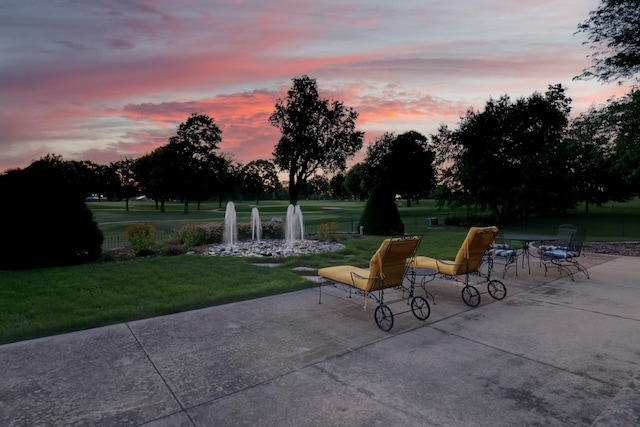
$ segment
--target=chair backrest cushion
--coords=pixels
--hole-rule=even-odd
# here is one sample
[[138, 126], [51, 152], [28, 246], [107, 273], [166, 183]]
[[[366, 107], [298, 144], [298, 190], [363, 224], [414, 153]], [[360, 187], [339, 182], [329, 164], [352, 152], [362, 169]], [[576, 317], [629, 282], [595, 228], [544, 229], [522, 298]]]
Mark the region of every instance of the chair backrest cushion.
[[464, 274], [477, 271], [484, 255], [489, 247], [494, 241], [495, 237], [498, 232], [498, 228], [494, 226], [488, 227], [471, 227], [454, 260], [453, 275]]
[[[402, 284], [407, 267], [413, 258], [420, 242], [420, 238], [415, 236], [414, 237], [385, 239], [370, 260], [370, 277], [372, 277], [367, 285], [368, 290], [378, 289], [380, 287], [385, 287], [394, 286]], [[381, 277], [379, 282], [373, 277]], [[377, 287], [375, 283], [379, 283]]]

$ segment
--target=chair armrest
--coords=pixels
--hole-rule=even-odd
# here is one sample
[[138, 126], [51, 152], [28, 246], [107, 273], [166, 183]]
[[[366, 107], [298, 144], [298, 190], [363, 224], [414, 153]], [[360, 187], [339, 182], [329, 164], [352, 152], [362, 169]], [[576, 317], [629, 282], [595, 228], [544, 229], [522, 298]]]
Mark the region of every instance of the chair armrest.
[[358, 274], [355, 272], [351, 272], [352, 280], [355, 278], [355, 279], [364, 280], [376, 279], [377, 280], [382, 279], [378, 276], [365, 276], [367, 277]]

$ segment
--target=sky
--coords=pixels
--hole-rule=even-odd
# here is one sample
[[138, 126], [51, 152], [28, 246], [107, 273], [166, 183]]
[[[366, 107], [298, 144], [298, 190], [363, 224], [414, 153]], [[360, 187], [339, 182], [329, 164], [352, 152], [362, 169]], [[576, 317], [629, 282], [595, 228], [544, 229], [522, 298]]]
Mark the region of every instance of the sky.
[[414, 129], [426, 136], [436, 133], [442, 123], [455, 128], [468, 109], [482, 110], [489, 99], [507, 95], [514, 99], [545, 92], [550, 84], [563, 84], [572, 100], [573, 115], [627, 92], [629, 88], [596, 82], [572, 80], [591, 64], [585, 34], [576, 34], [577, 27], [598, 6], [599, 0], [133, 0], [3, 0], [0, 4], [0, 171], [24, 167], [47, 154], [57, 154], [68, 160], [89, 160], [104, 165], [127, 157], [138, 158], [165, 144], [192, 113], [208, 114], [222, 130], [221, 152], [244, 164], [256, 159], [270, 159], [281, 134], [267, 122], [279, 98], [284, 100], [294, 78], [306, 75], [316, 79], [321, 98], [341, 101], [358, 112], [357, 128], [365, 133], [365, 146], [351, 163], [362, 160], [368, 145], [385, 132], [403, 133]]

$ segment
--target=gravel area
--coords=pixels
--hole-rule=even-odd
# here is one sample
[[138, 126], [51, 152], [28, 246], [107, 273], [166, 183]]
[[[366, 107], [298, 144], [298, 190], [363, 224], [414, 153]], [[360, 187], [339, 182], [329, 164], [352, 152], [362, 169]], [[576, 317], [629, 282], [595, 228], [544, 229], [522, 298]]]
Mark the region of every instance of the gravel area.
[[622, 242], [618, 243], [598, 242], [585, 242], [583, 246], [583, 252], [590, 253], [607, 254], [623, 256], [640, 256], [640, 242]]

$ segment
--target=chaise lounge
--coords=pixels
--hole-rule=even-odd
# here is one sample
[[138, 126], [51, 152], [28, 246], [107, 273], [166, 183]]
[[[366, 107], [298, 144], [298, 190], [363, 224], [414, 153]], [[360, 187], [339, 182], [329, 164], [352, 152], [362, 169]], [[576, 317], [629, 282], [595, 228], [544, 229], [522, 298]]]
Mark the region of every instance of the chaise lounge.
[[370, 260], [369, 269], [348, 265], [333, 266], [319, 269], [317, 274], [321, 277], [320, 290], [320, 301], [322, 293], [322, 285], [327, 282], [345, 286], [351, 295], [352, 290], [363, 295], [364, 300], [363, 307], [366, 312], [368, 297], [376, 300], [378, 304], [374, 314], [376, 323], [381, 330], [389, 331], [393, 326], [393, 314], [388, 304], [396, 301], [384, 302], [384, 290], [391, 288], [402, 288], [402, 300], [404, 300], [404, 292], [408, 291], [411, 302], [411, 310], [417, 319], [424, 320], [430, 315], [430, 306], [424, 297], [414, 295], [413, 285], [405, 289], [404, 282], [407, 270], [413, 259], [421, 239], [415, 236], [411, 237], [393, 238], [385, 239]]
[[471, 227], [454, 260], [444, 260], [423, 256], [416, 256], [411, 267], [433, 269], [443, 276], [453, 278], [456, 282], [464, 284], [461, 294], [463, 300], [468, 306], [475, 307], [480, 304], [480, 293], [470, 281], [470, 275], [474, 274], [479, 278], [488, 281], [487, 288], [490, 295], [497, 300], [503, 299], [506, 295], [506, 288], [502, 282], [490, 279], [490, 273], [485, 276], [478, 270], [487, 250], [494, 243], [495, 237], [498, 232], [498, 228], [494, 226], [488, 227]]

